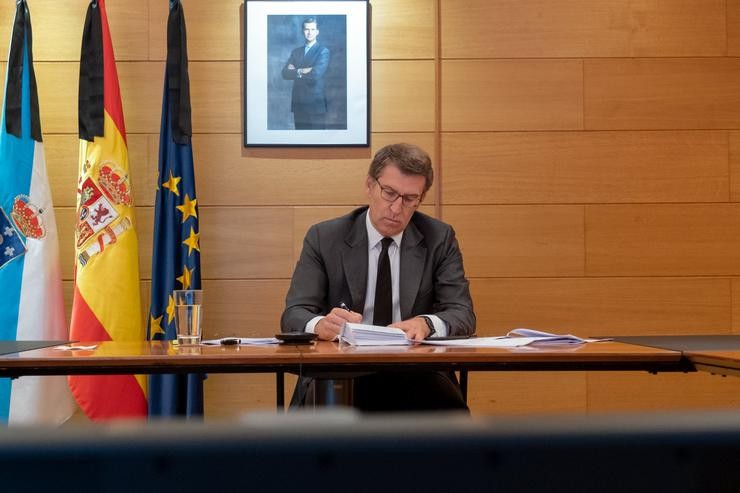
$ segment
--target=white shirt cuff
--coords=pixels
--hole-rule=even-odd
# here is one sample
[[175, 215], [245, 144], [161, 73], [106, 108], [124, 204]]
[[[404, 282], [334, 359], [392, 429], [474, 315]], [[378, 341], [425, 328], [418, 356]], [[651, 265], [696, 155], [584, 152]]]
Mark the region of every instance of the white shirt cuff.
[[438, 337], [447, 337], [449, 332], [448, 328], [447, 323], [435, 315], [422, 315], [430, 318], [432, 322], [435, 329], [435, 333], [431, 338]]
[[324, 316], [317, 316], [312, 319], [308, 321], [304, 329], [306, 333], [315, 333], [315, 327], [320, 320], [324, 318]]

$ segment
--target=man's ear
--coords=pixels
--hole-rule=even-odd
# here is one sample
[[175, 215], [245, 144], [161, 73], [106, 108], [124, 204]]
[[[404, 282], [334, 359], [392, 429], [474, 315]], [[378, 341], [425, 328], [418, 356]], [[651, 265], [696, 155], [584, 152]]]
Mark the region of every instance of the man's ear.
[[369, 197], [371, 193], [371, 188], [374, 180], [371, 176], [368, 175], [366, 181], [366, 192]]

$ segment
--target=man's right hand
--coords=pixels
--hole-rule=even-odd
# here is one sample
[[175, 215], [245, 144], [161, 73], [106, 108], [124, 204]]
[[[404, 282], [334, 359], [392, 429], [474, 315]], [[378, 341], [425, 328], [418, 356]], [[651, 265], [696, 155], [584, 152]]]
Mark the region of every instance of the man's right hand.
[[333, 308], [327, 315], [316, 324], [314, 331], [321, 340], [326, 340], [331, 341], [336, 339], [339, 335], [345, 323], [357, 323], [361, 322], [362, 318], [361, 314], [341, 308]]

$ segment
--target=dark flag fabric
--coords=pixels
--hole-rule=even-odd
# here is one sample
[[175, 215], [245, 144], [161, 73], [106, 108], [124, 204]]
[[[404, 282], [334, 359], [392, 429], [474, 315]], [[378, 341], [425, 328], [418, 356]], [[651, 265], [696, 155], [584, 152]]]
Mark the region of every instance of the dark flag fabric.
[[[186, 31], [183, 8], [179, 1], [171, 1], [167, 30], [167, 43], [168, 47], [163, 96], [159, 151], [159, 169], [155, 208], [153, 239], [151, 300], [147, 333], [150, 340], [176, 340], [174, 289], [201, 289], [199, 222], [193, 161]], [[149, 380], [149, 417], [184, 416], [196, 418], [203, 415], [203, 374], [184, 375], [150, 375]]]

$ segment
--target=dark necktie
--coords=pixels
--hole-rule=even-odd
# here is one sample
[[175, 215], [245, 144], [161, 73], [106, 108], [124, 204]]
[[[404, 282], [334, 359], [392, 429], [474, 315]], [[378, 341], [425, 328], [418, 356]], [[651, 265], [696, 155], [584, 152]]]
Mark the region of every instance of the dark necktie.
[[392, 323], [392, 286], [390, 261], [388, 253], [389, 245], [393, 242], [393, 238], [385, 237], [382, 241], [382, 249], [378, 261], [378, 266], [376, 282], [373, 325], [386, 326]]

